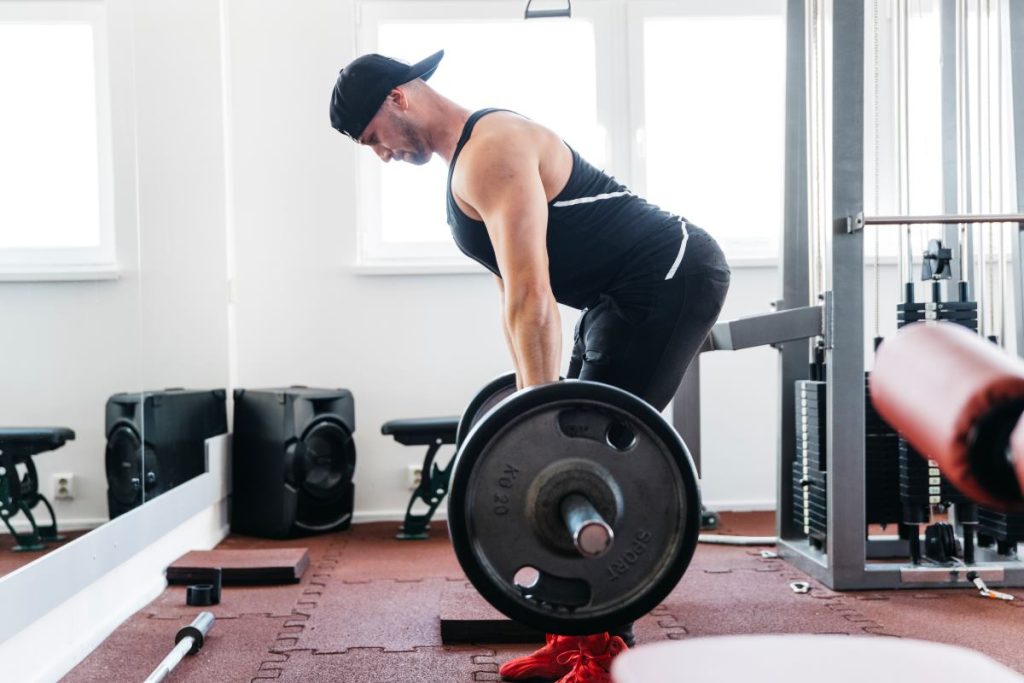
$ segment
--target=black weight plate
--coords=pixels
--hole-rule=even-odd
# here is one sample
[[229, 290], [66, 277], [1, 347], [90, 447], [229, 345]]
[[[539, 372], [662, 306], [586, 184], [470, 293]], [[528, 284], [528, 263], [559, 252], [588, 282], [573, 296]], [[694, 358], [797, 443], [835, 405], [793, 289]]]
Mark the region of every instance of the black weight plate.
[[489, 410], [506, 398], [516, 392], [516, 376], [514, 372], [509, 372], [495, 378], [478, 391], [463, 413], [458, 426], [456, 436], [456, 450], [460, 447], [471, 429]]
[[[663, 600], [683, 576], [696, 546], [702, 516], [695, 468], [682, 440], [654, 408], [627, 392], [604, 384], [572, 380], [526, 389], [503, 401], [470, 431], [456, 457], [449, 496], [449, 531], [459, 563], [480, 594], [508, 617], [541, 631], [563, 634], [590, 634], [606, 631], [643, 616]], [[588, 464], [590, 471], [606, 472], [614, 482], [610, 487], [620, 503], [607, 520], [616, 536], [608, 553], [596, 559], [560, 548], [537, 530], [536, 502], [548, 473], [574, 460]], [[525, 566], [538, 569], [548, 593], [515, 586], [515, 575]], [[632, 436], [631, 445], [622, 449], [611, 446], [609, 436], [617, 425], [626, 425]]]

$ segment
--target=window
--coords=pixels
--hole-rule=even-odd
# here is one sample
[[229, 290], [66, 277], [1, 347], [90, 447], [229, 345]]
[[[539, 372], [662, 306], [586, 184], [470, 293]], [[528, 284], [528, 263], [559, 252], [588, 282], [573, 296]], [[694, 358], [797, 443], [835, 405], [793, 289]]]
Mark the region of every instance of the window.
[[106, 67], [105, 22], [103, 4], [92, 2], [16, 2], [0, 2], [0, 183], [0, 275], [17, 277], [48, 273], [109, 269], [114, 263], [111, 141]]
[[712, 232], [730, 258], [776, 257], [781, 231], [784, 193], [785, 4], [784, 0], [728, 0], [711, 3], [693, 0], [670, 2], [630, 2], [635, 87], [630, 97], [638, 108], [633, 117], [643, 125], [635, 180], [648, 199]]
[[[552, 128], [593, 164], [603, 168], [610, 160], [606, 136], [607, 122], [598, 104], [608, 94], [600, 90], [598, 45], [601, 17], [574, 8], [574, 21], [523, 21], [523, 2], [464, 3], [410, 2], [366, 3], [358, 6], [360, 27], [359, 53], [377, 52], [413, 63], [443, 48], [446, 56], [429, 82], [440, 93], [471, 110], [487, 107], [508, 108]], [[369, 148], [359, 150], [359, 196], [366, 199], [359, 205], [360, 262], [367, 265], [408, 264], [475, 266], [457, 251], [446, 222], [445, 195], [448, 166], [437, 156], [423, 168], [400, 163], [383, 164]]]

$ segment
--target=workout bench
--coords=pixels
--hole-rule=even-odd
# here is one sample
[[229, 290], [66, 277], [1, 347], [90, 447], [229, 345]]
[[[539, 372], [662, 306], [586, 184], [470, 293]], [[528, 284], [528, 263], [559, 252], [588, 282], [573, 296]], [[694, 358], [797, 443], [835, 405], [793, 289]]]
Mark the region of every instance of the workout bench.
[[[396, 537], [402, 540], [422, 540], [428, 538], [429, 521], [448, 491], [453, 457], [443, 469], [433, 461], [441, 445], [455, 445], [460, 417], [406, 419], [392, 420], [382, 426], [382, 434], [393, 436], [396, 441], [404, 445], [415, 446], [429, 446], [422, 465], [420, 482], [413, 492], [409, 502], [403, 523]], [[413, 506], [419, 500], [429, 508], [425, 513], [413, 514]]]
[[[63, 540], [58, 534], [56, 518], [51, 503], [39, 492], [39, 477], [32, 458], [35, 454], [57, 449], [76, 436], [71, 429], [61, 427], [44, 428], [0, 428], [0, 517], [18, 543], [12, 548], [15, 552], [40, 550], [46, 547], [45, 543]], [[32, 529], [30, 533], [18, 533], [9, 520], [20, 512], [29, 520]], [[39, 525], [31, 512], [42, 501], [50, 514], [51, 524]], [[26, 471], [23, 477], [19, 477], [17, 465], [24, 465]]]

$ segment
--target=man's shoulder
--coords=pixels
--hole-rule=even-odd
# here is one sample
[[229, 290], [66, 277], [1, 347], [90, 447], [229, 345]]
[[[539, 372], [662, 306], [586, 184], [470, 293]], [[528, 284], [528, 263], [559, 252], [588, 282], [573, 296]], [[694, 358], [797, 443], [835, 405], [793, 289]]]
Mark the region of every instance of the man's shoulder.
[[533, 145], [539, 144], [536, 126], [526, 119], [512, 112], [497, 111], [479, 120], [470, 138], [464, 146], [462, 155], [480, 157], [496, 153], [505, 153], [513, 148], [525, 152]]
[[460, 184], [469, 178], [520, 166], [534, 166], [543, 144], [536, 134], [516, 121], [495, 121], [493, 125], [475, 130], [460, 152], [453, 177], [453, 182]]

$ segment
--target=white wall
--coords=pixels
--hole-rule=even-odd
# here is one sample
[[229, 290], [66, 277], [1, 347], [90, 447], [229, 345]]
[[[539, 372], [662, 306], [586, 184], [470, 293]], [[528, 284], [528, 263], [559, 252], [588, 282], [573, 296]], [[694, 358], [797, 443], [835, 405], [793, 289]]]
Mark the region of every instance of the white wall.
[[228, 381], [228, 308], [224, 125], [219, 6], [208, 0], [130, 0], [136, 31], [135, 50], [139, 151], [139, 206], [142, 315], [142, 383], [148, 390], [179, 386], [190, 388], [224, 388]]

